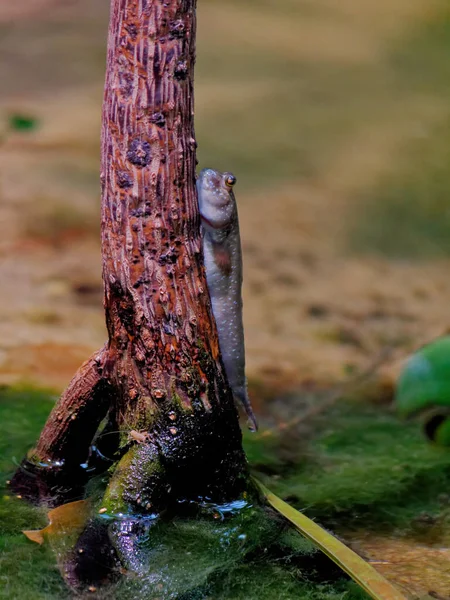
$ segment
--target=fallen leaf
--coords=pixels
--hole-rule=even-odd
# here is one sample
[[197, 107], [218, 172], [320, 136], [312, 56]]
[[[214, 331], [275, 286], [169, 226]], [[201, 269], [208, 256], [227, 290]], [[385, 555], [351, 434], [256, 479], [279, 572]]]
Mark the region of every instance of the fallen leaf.
[[52, 537], [58, 535], [77, 532], [82, 530], [91, 512], [91, 504], [89, 500], [81, 500], [68, 503], [51, 510], [48, 513], [49, 524], [44, 528], [40, 530], [26, 530], [22, 532], [27, 538], [36, 543], [42, 544], [47, 536]]
[[311, 541], [346, 573], [374, 600], [406, 600], [405, 596], [372, 567], [353, 551], [305, 515], [288, 504], [274, 494], [260, 482], [255, 480], [270, 505], [293, 524], [301, 534]]

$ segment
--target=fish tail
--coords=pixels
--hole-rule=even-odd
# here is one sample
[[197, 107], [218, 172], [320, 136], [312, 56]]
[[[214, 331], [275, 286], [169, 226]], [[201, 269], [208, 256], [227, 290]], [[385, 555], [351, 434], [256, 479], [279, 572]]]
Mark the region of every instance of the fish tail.
[[248, 422], [248, 427], [250, 431], [255, 432], [258, 430], [258, 425], [253, 411], [248, 393], [246, 389], [239, 390], [233, 390], [234, 396], [238, 399], [240, 403], [243, 407], [247, 416]]

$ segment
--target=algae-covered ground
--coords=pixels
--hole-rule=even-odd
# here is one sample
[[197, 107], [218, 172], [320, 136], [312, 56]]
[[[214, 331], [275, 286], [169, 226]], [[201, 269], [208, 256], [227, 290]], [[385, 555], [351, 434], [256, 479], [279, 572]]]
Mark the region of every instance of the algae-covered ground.
[[[349, 543], [411, 598], [448, 598], [450, 583], [450, 452], [427, 444], [417, 423], [400, 421], [386, 406], [344, 400], [310, 420], [283, 430], [270, 427], [270, 417], [265, 418], [260, 434], [245, 434], [245, 446], [254, 473], [274, 491]], [[367, 597], [306, 541], [279, 520], [247, 507], [229, 520], [177, 518], [174, 522], [161, 523], [150, 530], [143, 554], [144, 572], [139, 578], [129, 580], [110, 595], [91, 592], [91, 597], [209, 599], [262, 599], [361, 600]], [[55, 398], [47, 392], [28, 388], [0, 390], [0, 451], [1, 479], [0, 528], [0, 598], [59, 599], [71, 597], [58, 571], [56, 557], [48, 544], [40, 546], [25, 538], [21, 531], [41, 528], [47, 524], [45, 510], [31, 508], [22, 500], [11, 495], [5, 483], [39, 432]], [[302, 408], [302, 398], [290, 397], [291, 406]], [[280, 410], [274, 402], [273, 410]]]

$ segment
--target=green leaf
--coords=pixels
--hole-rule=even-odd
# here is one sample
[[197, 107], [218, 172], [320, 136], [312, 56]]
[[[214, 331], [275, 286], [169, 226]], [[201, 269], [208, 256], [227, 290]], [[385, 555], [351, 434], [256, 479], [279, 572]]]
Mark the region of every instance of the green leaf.
[[397, 408], [403, 416], [408, 416], [437, 406], [450, 407], [450, 336], [445, 336], [423, 347], [408, 360], [398, 380], [395, 401]]
[[[450, 447], [450, 420], [447, 415], [437, 415], [435, 418], [430, 420], [425, 426], [425, 431], [428, 437], [432, 440], [437, 444], [441, 446]], [[435, 427], [432, 425], [435, 424]]]
[[255, 480], [270, 505], [294, 525], [302, 535], [311, 541], [346, 573], [368, 594], [375, 600], [407, 600], [406, 597], [373, 568], [354, 552], [313, 521], [275, 495], [259, 481]]
[[37, 125], [37, 119], [29, 115], [22, 114], [16, 113], [18, 114], [12, 114], [9, 118], [9, 124], [10, 128], [16, 131], [31, 131], [35, 129]]

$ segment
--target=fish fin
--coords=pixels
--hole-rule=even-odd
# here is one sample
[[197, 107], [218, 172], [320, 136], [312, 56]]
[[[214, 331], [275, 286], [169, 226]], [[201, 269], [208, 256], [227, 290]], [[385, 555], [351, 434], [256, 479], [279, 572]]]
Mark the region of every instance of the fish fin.
[[230, 251], [221, 244], [212, 244], [213, 251], [214, 261], [217, 266], [221, 272], [225, 275], [230, 275], [232, 267]]
[[247, 416], [248, 422], [248, 427], [250, 431], [255, 432], [258, 430], [258, 426], [251, 404], [248, 394], [247, 390], [236, 392], [235, 390], [233, 393], [235, 397], [240, 403], [243, 407]]

